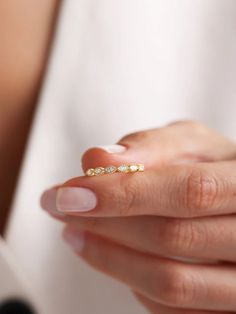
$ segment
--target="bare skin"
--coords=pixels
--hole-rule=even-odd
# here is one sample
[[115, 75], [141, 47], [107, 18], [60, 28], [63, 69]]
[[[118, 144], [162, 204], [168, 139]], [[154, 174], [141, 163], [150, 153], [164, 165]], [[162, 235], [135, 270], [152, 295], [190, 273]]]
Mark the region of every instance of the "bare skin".
[[203, 314], [236, 313], [236, 198], [236, 144], [202, 125], [195, 122], [179, 122], [163, 128], [148, 130], [126, 136], [117, 143], [128, 149], [119, 153], [109, 153], [100, 148], [93, 148], [84, 153], [82, 160], [84, 170], [101, 165], [119, 165], [140, 162], [145, 164], [146, 170], [141, 173], [125, 174], [119, 173], [89, 177], [83, 176], [72, 179], [44, 194], [41, 200], [42, 206], [55, 218], [64, 221], [67, 225], [64, 232], [64, 238], [78, 255], [95, 268], [123, 282], [133, 290], [139, 301], [153, 314]]
[[0, 233], [2, 233], [6, 220], [7, 215], [11, 202], [29, 130], [47, 59], [58, 9], [58, 0], [44, 0], [40, 1], [22, 0], [0, 1], [0, 115], [1, 119], [0, 126], [0, 186], [1, 190], [0, 205]]

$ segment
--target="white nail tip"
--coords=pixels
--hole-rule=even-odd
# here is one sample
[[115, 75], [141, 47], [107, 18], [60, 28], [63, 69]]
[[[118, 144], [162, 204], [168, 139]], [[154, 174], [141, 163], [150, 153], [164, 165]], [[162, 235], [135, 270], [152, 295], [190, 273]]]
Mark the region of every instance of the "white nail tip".
[[126, 147], [121, 145], [116, 144], [114, 145], [102, 146], [98, 146], [96, 147], [106, 151], [108, 153], [112, 153], [110, 154], [117, 153], [121, 153], [126, 151], [127, 149]]

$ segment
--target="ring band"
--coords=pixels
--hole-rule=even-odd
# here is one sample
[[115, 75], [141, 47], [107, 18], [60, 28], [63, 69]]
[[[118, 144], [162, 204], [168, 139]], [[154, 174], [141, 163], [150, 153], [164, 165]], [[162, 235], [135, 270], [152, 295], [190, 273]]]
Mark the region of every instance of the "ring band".
[[143, 172], [144, 170], [144, 165], [142, 164], [133, 164], [127, 165], [123, 164], [117, 167], [112, 165], [106, 167], [102, 167], [90, 168], [86, 170], [85, 175], [90, 177], [95, 176], [106, 174], [110, 174], [118, 172], [119, 173], [128, 173]]

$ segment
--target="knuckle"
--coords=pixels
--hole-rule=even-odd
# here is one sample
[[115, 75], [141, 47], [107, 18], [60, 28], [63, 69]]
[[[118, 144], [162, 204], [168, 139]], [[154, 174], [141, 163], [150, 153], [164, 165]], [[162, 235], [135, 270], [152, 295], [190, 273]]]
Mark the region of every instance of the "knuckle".
[[192, 129], [192, 128], [196, 130], [199, 130], [206, 129], [206, 127], [204, 125], [197, 121], [193, 120], [186, 120], [184, 123], [185, 125]]
[[181, 120], [183, 121], [178, 121], [174, 122], [169, 125], [171, 127], [177, 128], [180, 130], [184, 130], [185, 132], [189, 132], [189, 134], [191, 134], [195, 136], [204, 136], [209, 135], [209, 133], [210, 129], [208, 128], [203, 124], [197, 121], [191, 120]]
[[197, 243], [201, 242], [201, 235], [195, 227], [193, 222], [189, 221], [185, 221], [184, 219], [168, 219], [164, 225], [163, 223], [158, 235], [159, 236], [158, 245], [164, 247], [163, 250], [170, 254], [178, 254], [185, 253], [195, 247]]
[[164, 220], [162, 224], [154, 231], [150, 230], [151, 234], [151, 238], [157, 251], [166, 254], [174, 255], [178, 255], [185, 254], [190, 252], [195, 251], [196, 247], [203, 250], [208, 243], [208, 233], [205, 229], [203, 225], [190, 220], [180, 219], [182, 218], [172, 219], [169, 218]]
[[126, 135], [120, 139], [119, 143], [123, 143], [131, 141], [145, 141], [150, 138], [153, 134], [153, 130], [141, 130], [143, 131], [134, 132], [127, 135]]
[[121, 182], [123, 194], [121, 197], [121, 203], [119, 207], [120, 213], [123, 216], [128, 216], [133, 214], [134, 213], [134, 209], [137, 205], [137, 199], [138, 187], [138, 183], [130, 178], [126, 178]]
[[175, 121], [174, 121], [168, 124], [167, 126], [186, 126], [191, 125], [195, 124], [194, 125], [198, 123], [192, 120], [177, 120]]
[[201, 249], [199, 250], [204, 249], [206, 242], [207, 237], [203, 227], [199, 224], [192, 221], [188, 221], [187, 223], [186, 221], [185, 231], [183, 234], [181, 244], [180, 242], [178, 243], [179, 247], [183, 248], [184, 253], [188, 252], [188, 253], [192, 251], [192, 252], [196, 251], [196, 248]]
[[211, 209], [214, 205], [218, 197], [219, 191], [219, 183], [214, 176], [209, 176], [206, 172], [199, 169], [195, 169], [189, 172], [185, 178], [183, 196], [184, 210], [187, 212], [188, 216], [196, 216], [198, 211], [207, 211]]
[[138, 131], [140, 132], [136, 132], [128, 134], [122, 137], [119, 142], [125, 142], [131, 140], [137, 141], [135, 140], [145, 139], [147, 136], [148, 132], [146, 131]]
[[176, 266], [168, 269], [163, 275], [161, 288], [159, 289], [162, 291], [158, 291], [160, 300], [167, 305], [176, 307], [183, 306], [185, 307], [192, 304], [196, 298], [196, 281], [194, 277], [186, 271], [183, 267]]
[[155, 201], [153, 197], [155, 191], [155, 187], [150, 184], [149, 179], [142, 176], [123, 176], [120, 181], [120, 191], [119, 200], [116, 202], [118, 207], [119, 213], [122, 216], [128, 216], [136, 214], [144, 214], [142, 205], [146, 200], [146, 206], [154, 206]]
[[180, 219], [173, 219], [169, 218], [169, 219], [162, 220], [162, 222], [155, 230], [152, 235], [152, 237], [158, 249], [160, 249], [160, 246], [165, 252], [166, 250], [168, 254], [169, 253], [173, 252], [173, 250], [178, 250], [178, 247], [176, 247], [176, 242], [180, 243], [182, 238], [182, 223]]
[[194, 129], [199, 129], [204, 127], [205, 128], [202, 124], [194, 120], [178, 120], [173, 122], [167, 125], [170, 126], [175, 126]]

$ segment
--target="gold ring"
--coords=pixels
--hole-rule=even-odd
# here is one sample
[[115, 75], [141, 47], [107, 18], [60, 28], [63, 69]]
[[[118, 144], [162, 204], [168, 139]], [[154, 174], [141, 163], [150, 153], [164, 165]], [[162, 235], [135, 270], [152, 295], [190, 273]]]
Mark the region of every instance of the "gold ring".
[[90, 177], [95, 176], [106, 174], [110, 174], [118, 172], [121, 173], [128, 173], [143, 172], [144, 170], [144, 165], [142, 164], [131, 164], [127, 165], [123, 164], [117, 167], [112, 165], [106, 167], [102, 167], [90, 168], [86, 170], [85, 175]]

